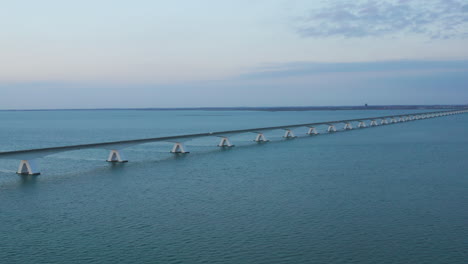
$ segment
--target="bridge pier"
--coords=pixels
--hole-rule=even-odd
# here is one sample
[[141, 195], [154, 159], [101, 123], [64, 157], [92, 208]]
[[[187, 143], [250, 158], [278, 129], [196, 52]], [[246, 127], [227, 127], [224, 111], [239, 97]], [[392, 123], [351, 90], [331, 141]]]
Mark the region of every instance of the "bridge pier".
[[171, 151], [171, 153], [181, 154], [185, 154], [190, 152], [186, 151], [184, 145], [182, 144], [184, 143], [176, 142], [173, 147]]
[[390, 123], [397, 123], [398, 122], [396, 118], [394, 117], [392, 117]]
[[309, 129], [307, 133], [307, 135], [317, 135], [318, 133], [316, 129], [314, 128], [316, 127], [309, 127]]
[[36, 163], [35, 160], [21, 160], [17, 173], [17, 174], [26, 175], [40, 175], [40, 173]]
[[367, 127], [365, 122], [363, 121], [359, 121], [359, 123], [357, 127], [360, 128], [366, 128]]
[[373, 126], [378, 126], [378, 125], [376, 121], [377, 120], [371, 120], [370, 124], [371, 128]]
[[119, 150], [111, 150], [109, 154], [109, 156], [107, 160], [105, 161], [110, 162], [117, 162], [122, 163], [127, 162], [129, 161], [125, 159], [122, 153], [119, 152]]
[[219, 144], [218, 143], [218, 147], [232, 147], [235, 145], [232, 145], [227, 137], [221, 137], [221, 140]]
[[349, 123], [345, 123], [344, 130], [352, 130], [353, 128], [351, 124], [352, 123], [347, 122]]
[[381, 125], [385, 125], [389, 123], [388, 122], [386, 118], [383, 118], [381, 121]]
[[337, 130], [335, 126], [336, 125], [330, 124], [329, 125], [329, 126], [327, 130], [329, 132], [337, 132]]
[[257, 142], [267, 142], [270, 140], [267, 140], [263, 133], [257, 133], [257, 135], [254, 141]]
[[284, 136], [282, 137], [287, 138], [294, 138], [296, 137], [293, 132], [292, 130], [288, 129], [286, 129], [285, 132]]
[[404, 118], [403, 117], [399, 117], [398, 123], [399, 122], [404, 122]]

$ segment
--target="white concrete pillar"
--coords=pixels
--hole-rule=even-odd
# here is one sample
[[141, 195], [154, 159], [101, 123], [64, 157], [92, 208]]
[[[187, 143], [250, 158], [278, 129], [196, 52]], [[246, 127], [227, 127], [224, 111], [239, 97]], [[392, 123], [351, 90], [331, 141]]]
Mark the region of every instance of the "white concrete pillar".
[[372, 127], [373, 126], [378, 126], [377, 122], [375, 121], [377, 120], [371, 120], [370, 126]]
[[307, 133], [307, 135], [317, 135], [318, 133], [316, 129], [314, 128], [316, 127], [309, 127], [309, 129]]
[[296, 137], [293, 132], [292, 130], [288, 129], [286, 129], [285, 132], [284, 136], [282, 137], [287, 138], [294, 138]]
[[184, 143], [176, 142], [173, 147], [171, 151], [171, 153], [179, 153], [184, 154], [189, 153], [188, 150], [187, 152], [185, 148], [183, 144]]
[[107, 160], [105, 161], [110, 162], [117, 162], [124, 163], [122, 162], [127, 162], [129, 161], [125, 159], [122, 153], [119, 152], [119, 150], [111, 150], [109, 154], [109, 156]]
[[399, 122], [404, 122], [404, 118], [403, 117], [399, 117], [398, 123]]
[[359, 121], [359, 123], [357, 127], [360, 128], [366, 128], [367, 127], [365, 122], [363, 121]]
[[351, 124], [352, 123], [347, 122], [346, 124], [345, 122], [344, 130], [352, 130], [353, 128]]
[[232, 145], [227, 137], [221, 137], [221, 140], [219, 144], [218, 143], [218, 147], [232, 147], [235, 145]]
[[327, 130], [329, 132], [336, 132], [337, 130], [335, 126], [336, 125], [330, 124]]
[[388, 123], [388, 122], [386, 118], [383, 118], [381, 121], [381, 125], [389, 124]]
[[257, 133], [257, 135], [254, 141], [257, 142], [267, 142], [270, 140], [267, 140], [263, 133]]
[[396, 118], [394, 117], [391, 118], [391, 123], [397, 123], [398, 122]]
[[39, 175], [40, 173], [37, 165], [35, 161], [36, 160], [21, 160], [17, 173], [17, 174], [26, 175]]

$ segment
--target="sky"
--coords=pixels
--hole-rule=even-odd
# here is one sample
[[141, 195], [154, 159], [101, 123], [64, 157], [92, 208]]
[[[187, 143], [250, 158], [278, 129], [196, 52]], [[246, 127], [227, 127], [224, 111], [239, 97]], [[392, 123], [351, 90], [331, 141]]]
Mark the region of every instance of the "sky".
[[0, 0], [0, 109], [113, 108], [260, 106], [315, 106], [348, 105], [468, 104], [468, 0], [334, 0], [322, 1], [300, 0], [173, 0], [169, 1], [149, 0], [14, 0]]

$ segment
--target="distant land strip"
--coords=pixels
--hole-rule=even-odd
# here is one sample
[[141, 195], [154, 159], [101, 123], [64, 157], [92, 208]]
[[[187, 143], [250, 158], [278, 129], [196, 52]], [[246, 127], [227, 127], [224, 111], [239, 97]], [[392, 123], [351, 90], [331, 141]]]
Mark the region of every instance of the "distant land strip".
[[55, 109], [4, 109], [0, 111], [86, 111], [109, 110], [124, 110], [147, 111], [177, 111], [188, 110], [211, 111], [320, 111], [327, 110], [331, 111], [336, 110], [415, 110], [438, 109], [459, 109], [468, 108], [468, 104], [464, 105], [372, 105], [364, 106], [366, 105], [356, 106], [283, 106], [261, 107], [186, 107], [164, 108], [84, 108], [62, 109], [59, 108]]

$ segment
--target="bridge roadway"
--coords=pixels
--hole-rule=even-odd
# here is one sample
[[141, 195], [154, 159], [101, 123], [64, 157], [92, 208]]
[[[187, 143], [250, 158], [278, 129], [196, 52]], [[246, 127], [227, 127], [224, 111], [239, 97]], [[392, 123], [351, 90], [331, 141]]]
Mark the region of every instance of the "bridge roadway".
[[370, 126], [377, 126], [377, 120], [381, 120], [382, 124], [389, 124], [387, 119], [391, 119], [391, 123], [396, 123], [428, 118], [465, 113], [468, 112], [467, 108], [458, 110], [413, 113], [383, 116], [330, 121], [267, 127], [223, 131], [192, 134], [161, 137], [96, 143], [54, 147], [12, 151], [0, 152], [0, 158], [9, 159], [20, 159], [21, 161], [17, 174], [23, 174], [36, 175], [40, 174], [35, 163], [35, 159], [60, 152], [83, 149], [87, 149], [98, 148], [110, 150], [108, 162], [128, 162], [123, 157], [119, 150], [136, 145], [145, 143], [162, 141], [175, 143], [171, 153], [188, 153], [181, 142], [196, 138], [213, 136], [220, 137], [221, 141], [218, 146], [221, 147], [231, 147], [233, 146], [227, 137], [228, 135], [251, 132], [258, 134], [254, 141], [259, 142], [264, 142], [268, 141], [263, 134], [264, 131], [278, 130], [281, 129], [286, 131], [284, 138], [295, 137], [291, 129], [301, 127], [309, 127], [309, 135], [317, 134], [315, 127], [323, 125], [328, 125], [328, 132], [333, 132], [337, 131], [335, 125], [341, 123], [345, 124], [344, 130], [353, 129], [351, 122], [359, 122], [358, 128], [367, 127], [365, 121], [371, 120]]

